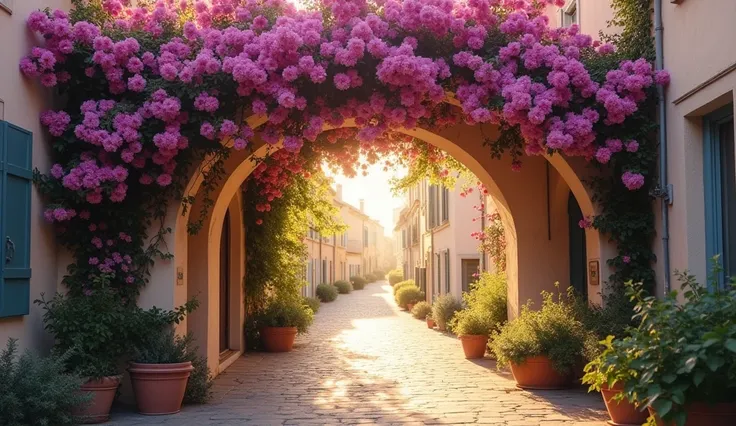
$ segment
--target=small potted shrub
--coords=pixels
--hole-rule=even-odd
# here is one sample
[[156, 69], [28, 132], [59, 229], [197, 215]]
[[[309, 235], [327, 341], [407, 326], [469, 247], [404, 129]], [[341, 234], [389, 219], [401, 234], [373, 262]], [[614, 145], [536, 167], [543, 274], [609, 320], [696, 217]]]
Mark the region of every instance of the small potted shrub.
[[457, 312], [452, 319], [451, 326], [454, 333], [457, 334], [461, 342], [466, 359], [471, 359], [484, 358], [490, 333], [495, 324], [490, 314], [477, 308], [469, 308]]
[[353, 286], [350, 282], [341, 280], [334, 282], [334, 286], [337, 290], [339, 294], [348, 294], [352, 292], [353, 290]]
[[316, 295], [319, 300], [324, 303], [328, 303], [334, 301], [338, 296], [338, 291], [336, 287], [330, 284], [322, 283], [317, 286], [316, 291]]
[[431, 306], [427, 301], [422, 300], [415, 304], [412, 309], [411, 313], [414, 318], [422, 320], [426, 319], [427, 315], [431, 314]]
[[450, 294], [445, 294], [436, 298], [432, 306], [432, 317], [440, 331], [446, 331], [449, 324], [456, 312], [462, 309], [462, 305], [455, 297]]
[[411, 309], [409, 306], [414, 304], [425, 299], [425, 293], [421, 291], [419, 287], [415, 286], [404, 286], [397, 291], [395, 295], [396, 302], [401, 308], [409, 310]]
[[311, 309], [315, 315], [319, 311], [321, 303], [319, 298], [311, 297], [304, 297], [303, 299], [303, 303]]
[[360, 290], [364, 289], [367, 283], [367, 280], [361, 277], [351, 277], [351, 283], [354, 290]]
[[296, 300], [274, 299], [268, 303], [266, 307], [259, 316], [258, 322], [261, 326], [260, 332], [266, 352], [287, 352], [292, 350], [296, 335], [306, 333], [313, 320], [313, 311], [308, 307]]
[[389, 284], [393, 286], [394, 285], [404, 280], [403, 273], [403, 271], [399, 269], [391, 270], [388, 274], [388, 280]]
[[572, 306], [564, 302], [561, 295], [556, 302], [551, 293], [543, 292], [542, 309], [534, 312], [529, 304], [523, 307], [519, 317], [503, 325], [499, 332], [494, 332], [491, 347], [498, 361], [499, 368], [509, 364], [519, 387], [526, 389], [558, 389], [567, 387], [572, 383], [575, 367], [580, 363], [589, 335], [581, 322], [574, 317]]
[[[636, 317], [642, 320], [637, 328], [630, 330], [630, 336], [623, 339], [622, 345], [630, 349], [635, 358], [629, 365], [635, 379], [627, 382], [624, 391], [627, 397], [648, 408], [656, 417], [660, 425], [673, 426], [707, 425], [711, 426], [736, 425], [736, 286], [733, 281], [720, 286], [717, 278], [712, 278], [707, 288], [699, 284], [694, 277], [685, 273], [678, 273], [685, 304], [678, 301], [676, 292], [671, 293], [661, 300], [645, 294], [641, 285], [629, 284], [629, 295], [637, 302]], [[712, 276], [718, 277], [721, 270], [717, 263]]]
[[598, 356], [585, 366], [585, 374], [582, 380], [584, 384], [590, 384], [589, 391], [599, 391], [602, 395], [610, 417], [613, 424], [622, 425], [640, 425], [647, 421], [648, 415], [646, 411], [635, 404], [632, 396], [625, 394], [624, 389], [631, 386], [636, 379], [636, 372], [631, 369], [631, 363], [635, 358], [635, 350], [632, 346], [630, 340], [615, 340], [612, 335], [602, 342], [605, 348]]
[[188, 347], [193, 339], [191, 334], [184, 336], [176, 336], [172, 326], [165, 329], [154, 331], [138, 349], [128, 369], [139, 412], [145, 415], [160, 415], [173, 414], [180, 411], [189, 377], [194, 369], [188, 353]]
[[92, 395], [80, 393], [79, 390], [84, 380], [76, 374], [66, 372], [66, 363], [68, 354], [39, 357], [28, 351], [19, 356], [17, 354], [17, 339], [9, 339], [6, 347], [0, 354], [0, 425], [41, 425], [70, 426], [76, 423], [73, 413], [76, 408], [88, 403]]
[[434, 320], [430, 310], [430, 313], [426, 315], [425, 320], [428, 328], [433, 330], [436, 325], [436, 323]]
[[403, 287], [415, 287], [416, 285], [414, 280], [409, 279], [396, 284], [392, 287], [392, 291], [394, 295], [398, 292], [397, 291]]
[[357, 276], [352, 276], [351, 278], [350, 276], [350, 281], [353, 285], [354, 290], [355, 289], [363, 289], [368, 282], [365, 277]]

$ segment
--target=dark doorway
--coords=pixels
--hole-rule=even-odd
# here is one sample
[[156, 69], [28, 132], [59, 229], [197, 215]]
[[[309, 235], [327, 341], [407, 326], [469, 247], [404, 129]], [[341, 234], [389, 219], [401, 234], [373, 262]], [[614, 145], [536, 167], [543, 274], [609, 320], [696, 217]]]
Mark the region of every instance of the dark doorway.
[[568, 198], [569, 237], [570, 284], [578, 295], [587, 300], [588, 295], [586, 267], [587, 260], [585, 230], [578, 225], [583, 218], [581, 210], [571, 191]]
[[230, 314], [230, 237], [230, 220], [229, 213], [226, 213], [223, 224], [222, 230], [220, 250], [220, 295], [219, 299], [220, 324], [219, 347], [221, 353], [229, 350], [229, 342], [230, 326], [229, 322]]
[[477, 281], [477, 274], [479, 274], [480, 268], [480, 259], [461, 259], [462, 275], [462, 291], [467, 293], [470, 289], [470, 285], [476, 281]]

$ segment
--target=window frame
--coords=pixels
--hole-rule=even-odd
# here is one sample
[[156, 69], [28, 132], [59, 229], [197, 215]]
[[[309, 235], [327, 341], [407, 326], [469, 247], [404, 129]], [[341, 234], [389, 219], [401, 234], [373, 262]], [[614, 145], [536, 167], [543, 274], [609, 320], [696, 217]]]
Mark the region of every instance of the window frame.
[[[722, 161], [722, 142], [720, 136], [721, 125], [734, 121], [734, 102], [729, 104], [703, 117], [703, 166], [706, 250], [706, 261], [708, 265], [714, 256], [724, 254], [727, 247], [724, 237], [723, 198]], [[728, 265], [723, 265], [724, 267], [717, 278], [719, 288], [725, 288]], [[736, 249], [736, 243], [733, 248]]]

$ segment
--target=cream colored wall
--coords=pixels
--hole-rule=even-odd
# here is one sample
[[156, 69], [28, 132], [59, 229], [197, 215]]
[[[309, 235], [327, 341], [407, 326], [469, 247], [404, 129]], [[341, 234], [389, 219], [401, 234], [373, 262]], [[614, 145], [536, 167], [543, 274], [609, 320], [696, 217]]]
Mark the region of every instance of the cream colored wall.
[[[613, 17], [613, 9], [611, 8], [610, 1], [604, 0], [577, 0], [578, 6], [578, 23], [581, 33], [589, 35], [595, 40], [599, 40], [599, 31], [603, 31], [604, 34], [611, 34], [618, 31], [618, 27], [608, 27], [608, 23]], [[560, 8], [555, 6], [548, 6], [544, 14], [549, 17], [550, 27], [558, 27], [561, 25], [560, 14]]]
[[[21, 58], [29, 53], [32, 47], [42, 42], [29, 32], [26, 26], [26, 19], [32, 11], [45, 8], [70, 10], [70, 0], [20, 0], [14, 2], [12, 15], [0, 7], [0, 50], [3, 59], [0, 63], [0, 120], [4, 120], [33, 132], [33, 149], [32, 166], [42, 171], [48, 171], [50, 167], [50, 141], [45, 129], [40, 125], [39, 116], [41, 112], [52, 107], [52, 101], [49, 90], [42, 87], [34, 80], [24, 78], [19, 71], [18, 64]], [[31, 261], [32, 277], [30, 283], [30, 314], [25, 316], [0, 319], [0, 345], [4, 345], [8, 338], [18, 338], [21, 350], [28, 348], [36, 350], [47, 350], [53, 343], [49, 335], [43, 330], [42, 310], [31, 302], [43, 293], [48, 297], [52, 297], [62, 276], [57, 273], [57, 249], [52, 226], [43, 219], [44, 202], [34, 185], [32, 190], [31, 229]]]
[[[710, 0], [706, 2], [687, 0], [678, 6], [664, 1], [663, 10], [664, 34], [664, 65], [671, 75], [671, 83], [666, 90], [668, 165], [669, 183], [673, 185], [673, 203], [669, 210], [670, 257], [671, 265], [670, 277], [673, 289], [680, 288], [672, 272], [687, 269], [702, 281], [706, 281], [709, 264], [705, 254], [705, 228], [703, 166], [703, 138], [702, 117], [734, 100], [736, 85], [736, 44], [729, 41], [736, 39], [736, 26], [732, 25], [736, 13], [736, 2], [731, 0]], [[663, 292], [663, 264], [657, 262], [658, 294]], [[655, 253], [660, 260], [663, 255], [660, 231], [654, 245]], [[659, 201], [655, 205], [658, 230], [662, 230]]]

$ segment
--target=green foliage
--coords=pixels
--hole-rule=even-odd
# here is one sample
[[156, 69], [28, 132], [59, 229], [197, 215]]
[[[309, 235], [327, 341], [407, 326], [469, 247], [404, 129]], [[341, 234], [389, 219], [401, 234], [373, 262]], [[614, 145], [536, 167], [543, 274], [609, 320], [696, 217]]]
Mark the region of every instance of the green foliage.
[[320, 301], [325, 303], [334, 301], [338, 295], [338, 291], [336, 287], [330, 284], [323, 283], [318, 285], [316, 289], [316, 293], [317, 297]]
[[75, 425], [71, 410], [89, 401], [90, 396], [78, 392], [84, 380], [77, 375], [64, 372], [68, 355], [43, 357], [37, 356], [28, 351], [17, 357], [17, 339], [9, 339], [6, 347], [0, 354], [0, 426], [24, 426], [28, 425], [55, 426]]
[[395, 292], [395, 298], [398, 305], [403, 308], [407, 308], [407, 304], [412, 304], [416, 303], [425, 299], [425, 294], [421, 291], [419, 287], [415, 286], [404, 286]]
[[354, 276], [350, 278], [350, 279], [353, 289], [357, 290], [361, 290], [365, 288], [366, 284], [370, 282], [374, 282], [375, 280], [371, 281], [367, 278], [369, 277], [364, 278], [359, 276]]
[[348, 294], [352, 292], [353, 290], [353, 286], [350, 282], [341, 280], [339, 280], [334, 283], [334, 286], [337, 290], [339, 294]]
[[499, 368], [510, 363], [521, 364], [528, 358], [536, 356], [547, 356], [552, 362], [555, 369], [562, 373], [567, 373], [582, 360], [586, 343], [591, 338], [592, 334], [585, 330], [584, 325], [574, 317], [574, 308], [561, 293], [556, 300], [553, 294], [548, 292], [542, 292], [543, 301], [541, 309], [537, 311], [531, 309], [531, 302], [524, 306], [519, 317], [507, 323], [497, 332], [493, 333], [490, 346], [497, 358]]
[[357, 286], [363, 288], [368, 282], [369, 281], [365, 278], [360, 276], [352, 276], [351, 278], [350, 276], [350, 281], [353, 285], [354, 289]]
[[209, 401], [212, 397], [212, 393], [211, 389], [213, 385], [212, 375], [207, 363], [207, 358], [203, 356], [199, 355], [199, 351], [197, 347], [190, 343], [186, 349], [186, 360], [191, 361], [194, 368], [188, 380], [183, 401], [186, 404], [203, 404]]
[[575, 317], [583, 323], [586, 329], [595, 337], [586, 342], [585, 359], [589, 361], [597, 357], [604, 348], [598, 342], [610, 336], [622, 337], [627, 335], [627, 328], [638, 325], [633, 316], [634, 305], [626, 295], [618, 292], [603, 296], [604, 306], [591, 305], [586, 298], [581, 298], [571, 294], [570, 299], [575, 311]]
[[[330, 235], [343, 232], [346, 228], [340, 221], [337, 208], [333, 204], [328, 180], [322, 173], [314, 173], [309, 179], [299, 174], [292, 175], [292, 182], [283, 189], [283, 197], [272, 201], [270, 211], [265, 215], [256, 208], [263, 201], [259, 195], [262, 188], [254, 179], [248, 179], [245, 186], [244, 201], [244, 222], [246, 229], [246, 251], [248, 255], [246, 259], [246, 319], [262, 309], [268, 301], [269, 295], [273, 295], [278, 298], [289, 298], [297, 296], [304, 285], [302, 274], [307, 253], [303, 240], [309, 229], [310, 225], [323, 235]], [[304, 155], [308, 165], [316, 161], [316, 155], [305, 148], [300, 155]], [[264, 221], [259, 226], [258, 219]], [[264, 159], [267, 165], [270, 159]], [[326, 300], [318, 295], [322, 301]]]
[[394, 285], [392, 289], [394, 295], [403, 287], [412, 287], [416, 286], [415, 281], [411, 279], [407, 279], [409, 280], [402, 281]]
[[304, 297], [303, 299], [303, 303], [311, 309], [315, 315], [319, 311], [321, 303], [319, 298], [313, 297]]
[[364, 278], [366, 283], [373, 283], [377, 281], [378, 279], [377, 275], [373, 273], [369, 273], [364, 276]]
[[432, 317], [440, 328], [444, 328], [448, 327], [456, 312], [460, 311], [462, 308], [462, 303], [450, 294], [445, 294], [436, 298], [432, 306]]
[[394, 285], [404, 280], [403, 273], [403, 271], [399, 269], [396, 269], [391, 271], [388, 274], [388, 278], [389, 284]]
[[168, 364], [179, 363], [188, 361], [188, 347], [193, 343], [193, 335], [190, 333], [184, 336], [177, 336], [173, 328], [168, 328], [159, 330], [149, 330], [150, 334], [142, 341], [136, 349], [133, 357], [133, 361], [138, 363], [153, 364]]
[[464, 302], [467, 308], [471, 310], [475, 310], [487, 316], [491, 324], [490, 330], [497, 330], [507, 319], [507, 289], [506, 274], [502, 272], [498, 273], [490, 273], [486, 272], [481, 274], [476, 282], [472, 285], [471, 290], [463, 295]]
[[313, 320], [314, 312], [308, 307], [295, 298], [288, 299], [272, 299], [267, 305], [264, 310], [259, 313], [258, 318], [258, 322], [259, 326], [272, 327], [296, 327], [299, 334], [306, 333]]
[[614, 345], [614, 349], [625, 356], [629, 371], [623, 372], [635, 378], [626, 382], [625, 391], [628, 397], [634, 399], [641, 405], [651, 406], [663, 420], [682, 426], [686, 417], [683, 407], [692, 402], [718, 403], [723, 402], [736, 402], [736, 280], [723, 288], [719, 288], [717, 278], [721, 269], [716, 266], [708, 289], [696, 282], [695, 277], [686, 273], [677, 273], [681, 284], [682, 293], [686, 303], [678, 303], [677, 292], [672, 292], [662, 300], [647, 295], [640, 284], [628, 284], [628, 293], [636, 303], [636, 317], [641, 320], [641, 324], [619, 343]]
[[421, 320], [426, 319], [427, 316], [431, 314], [432, 309], [431, 305], [426, 301], [420, 301], [416, 303], [412, 309], [411, 313], [413, 317]]
[[494, 322], [491, 316], [486, 312], [476, 308], [472, 309], [466, 308], [455, 313], [455, 314], [450, 322], [450, 329], [459, 336], [466, 335], [485, 335], [487, 336], [492, 332], [490, 331], [499, 325]]
[[496, 212], [489, 216], [488, 224], [483, 231], [480, 244], [478, 248], [480, 252], [488, 254], [494, 264], [496, 272], [506, 272], [506, 242], [504, 229], [500, 214]]
[[[598, 343], [605, 348], [598, 356], [588, 363], [585, 367], [585, 374], [582, 380], [584, 384], [590, 384], [589, 391], [599, 391], [603, 388], [610, 388], [617, 384], [625, 386], [630, 385], [637, 377], [637, 372], [632, 369], [631, 365], [635, 358], [630, 346], [625, 341], [619, 340], [614, 340], [614, 336], [609, 336], [604, 340]], [[627, 396], [622, 392], [620, 398]], [[633, 398], [629, 399], [633, 402]]]
[[462, 181], [466, 187], [473, 184], [477, 181], [477, 178], [467, 167], [450, 155], [434, 146], [422, 141], [416, 139], [412, 142], [416, 147], [416, 151], [418, 154], [413, 160], [406, 176], [399, 178], [392, 178], [390, 181], [392, 191], [396, 194], [400, 194], [408, 190], [416, 185], [424, 179], [429, 179], [431, 184], [443, 186], [447, 188], [454, 189], [458, 180]]
[[120, 298], [115, 290], [103, 287], [87, 296], [73, 296], [57, 294], [51, 299], [47, 301], [42, 293], [41, 299], [34, 302], [45, 310], [44, 315], [45, 328], [55, 337], [56, 343], [55, 349], [63, 353], [70, 352], [67, 362], [68, 369], [84, 377], [100, 377], [118, 374], [117, 365], [122, 358], [131, 355], [132, 348], [139, 347], [146, 339], [151, 330], [159, 330], [168, 325], [180, 322], [189, 313], [197, 307], [197, 301], [192, 301], [172, 311], [166, 311], [156, 308], [144, 310], [135, 306], [120, 303]]

